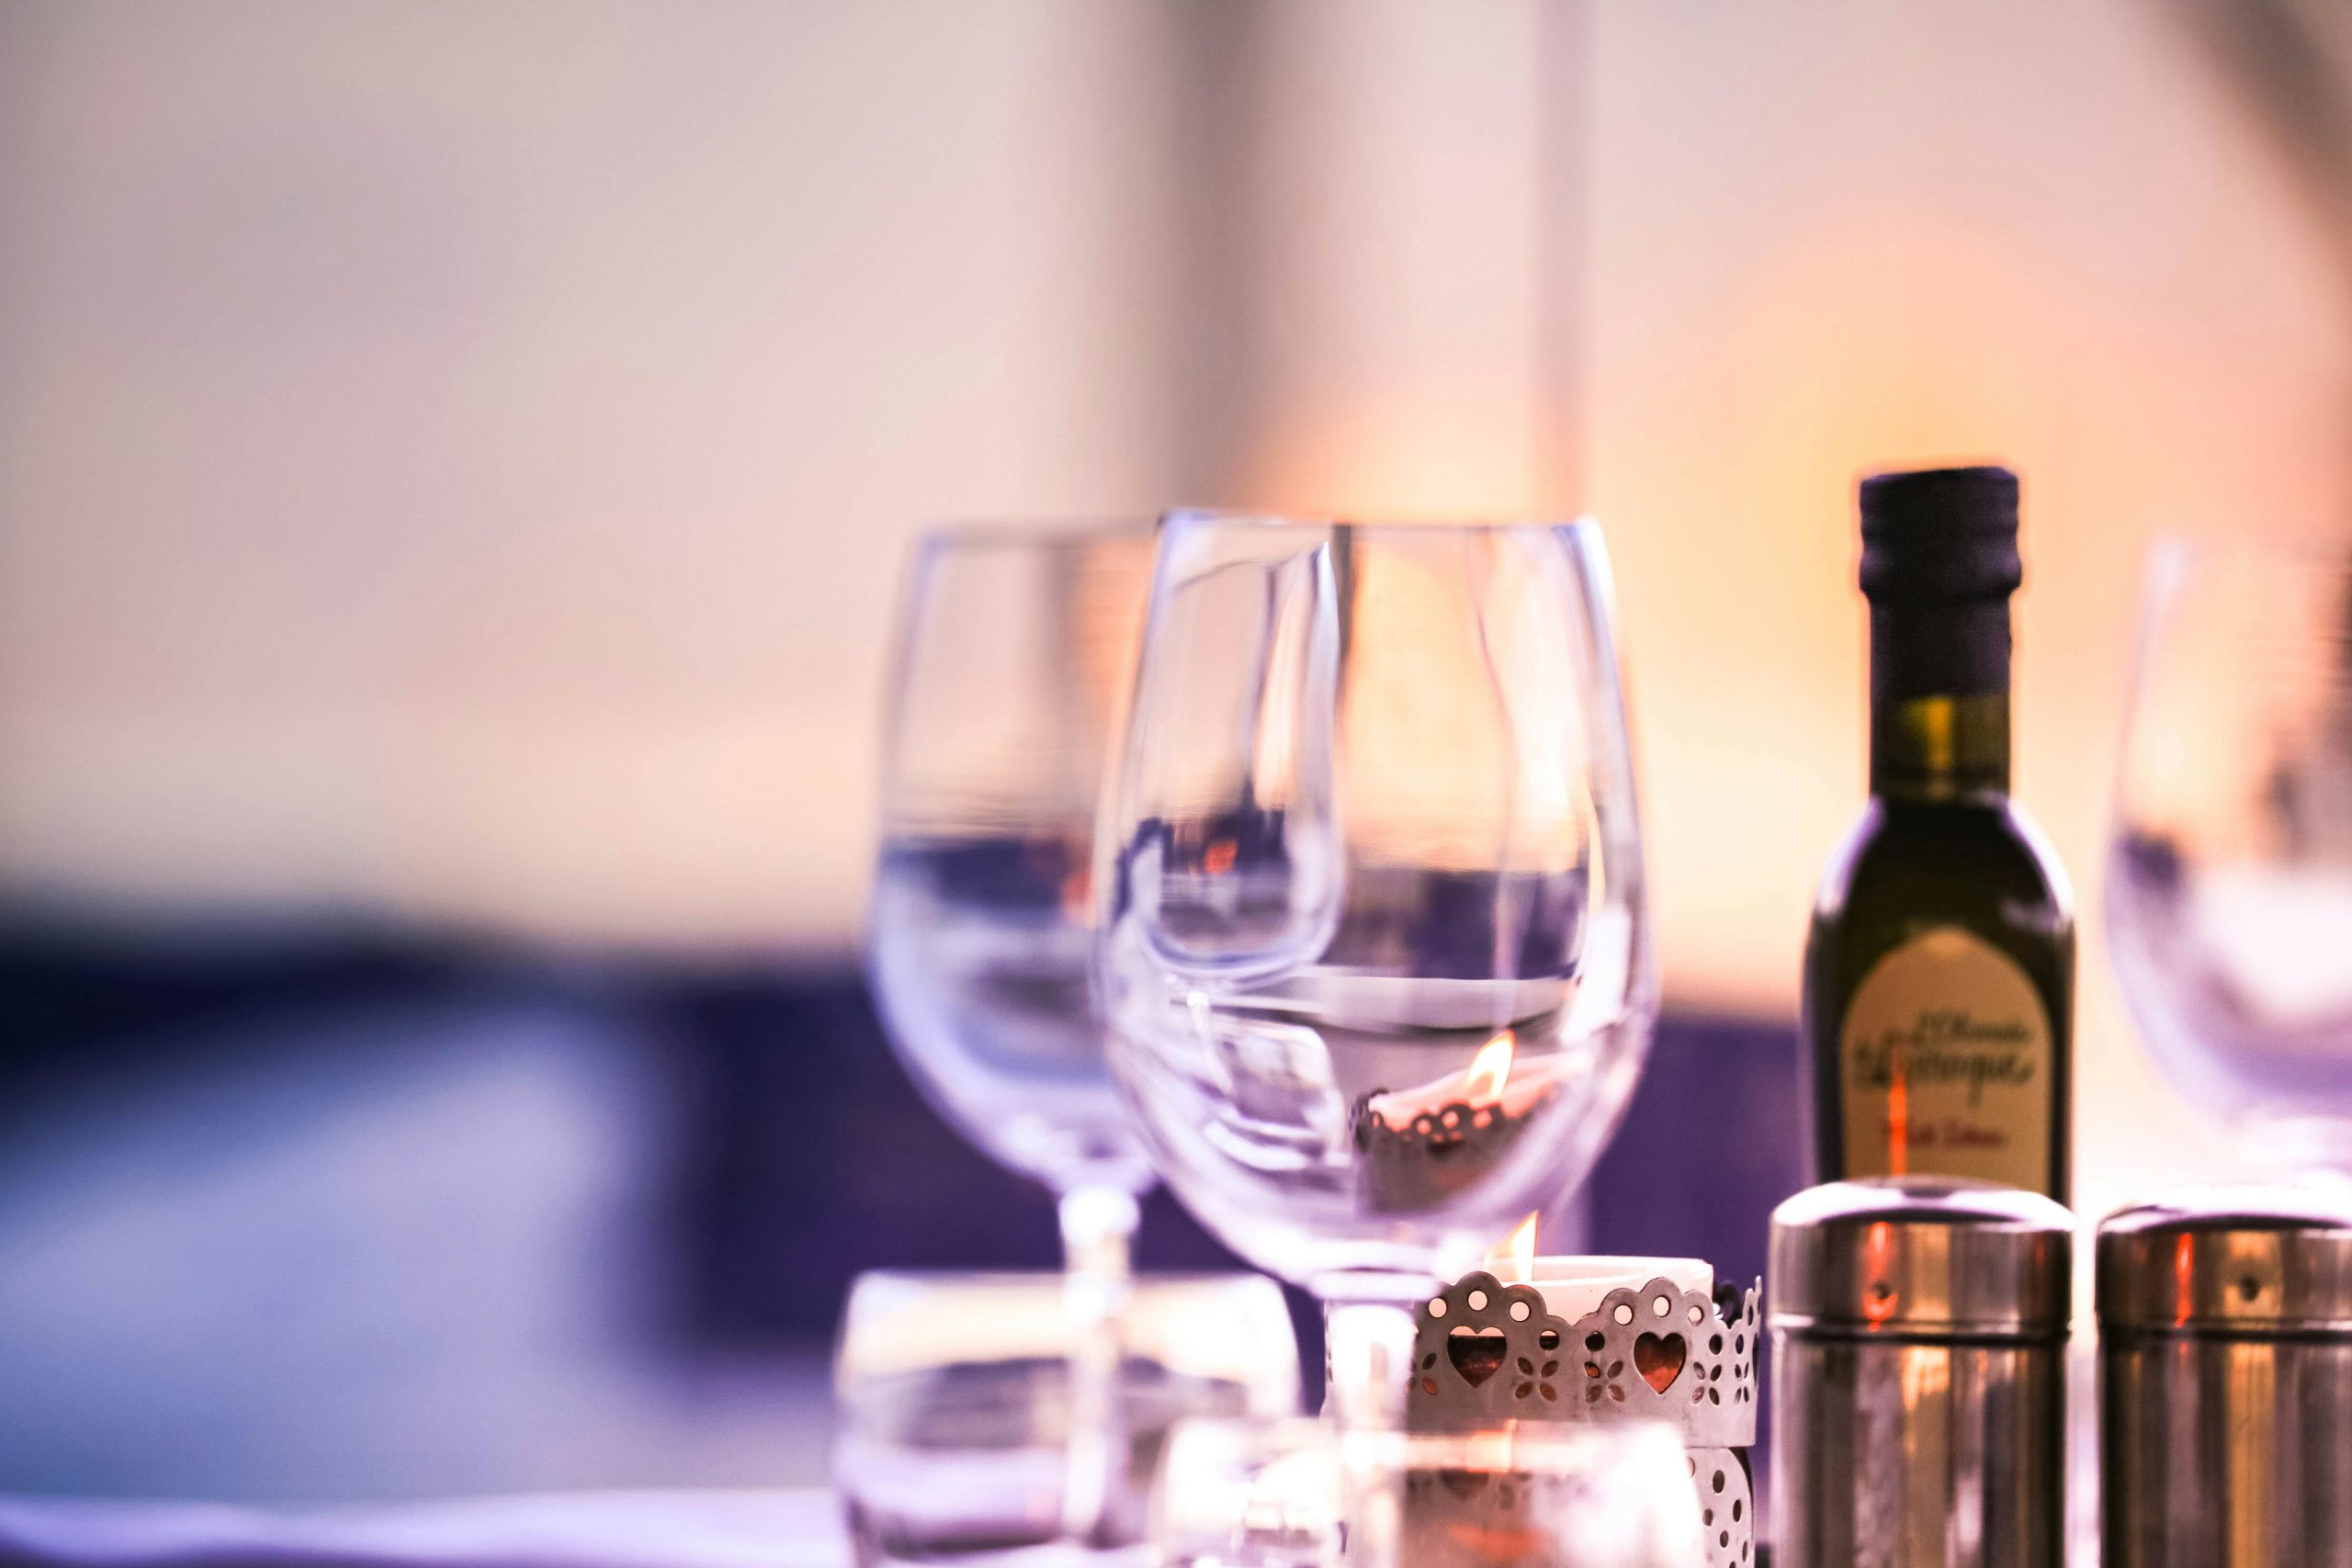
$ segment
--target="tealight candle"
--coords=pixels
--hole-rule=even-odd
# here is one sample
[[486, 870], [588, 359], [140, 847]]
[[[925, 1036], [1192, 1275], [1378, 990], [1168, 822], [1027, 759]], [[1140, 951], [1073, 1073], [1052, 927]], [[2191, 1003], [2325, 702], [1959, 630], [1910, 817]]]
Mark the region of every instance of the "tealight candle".
[[1533, 1214], [1487, 1256], [1488, 1269], [1500, 1282], [1530, 1284], [1541, 1293], [1551, 1314], [1572, 1323], [1598, 1310], [1610, 1293], [1618, 1290], [1639, 1291], [1655, 1280], [1667, 1279], [1677, 1290], [1712, 1299], [1714, 1280], [1712, 1264], [1698, 1258], [1605, 1256], [1534, 1256], [1535, 1219]]
[[1712, 1267], [1703, 1260], [1686, 1258], [1605, 1257], [1541, 1257], [1531, 1259], [1532, 1277], [1522, 1280], [1497, 1273], [1505, 1283], [1531, 1283], [1544, 1297], [1549, 1312], [1571, 1323], [1598, 1310], [1609, 1293], [1620, 1290], [1639, 1291], [1657, 1278], [1669, 1280], [1677, 1290], [1712, 1298], [1713, 1280]]

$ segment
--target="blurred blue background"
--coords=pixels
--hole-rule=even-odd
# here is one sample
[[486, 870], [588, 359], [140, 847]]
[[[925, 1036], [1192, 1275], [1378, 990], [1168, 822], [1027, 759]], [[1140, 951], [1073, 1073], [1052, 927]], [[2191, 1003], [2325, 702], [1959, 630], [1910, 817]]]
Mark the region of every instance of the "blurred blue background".
[[[54, 921], [12, 925], [1, 945], [0, 1080], [0, 1485], [17, 1490], [310, 1501], [573, 1486], [820, 1483], [830, 1434], [826, 1356], [845, 1283], [868, 1266], [1051, 1267], [1058, 1249], [1049, 1202], [943, 1132], [896, 1067], [854, 974], [610, 961], [576, 965], [363, 930], [218, 935], [64, 931]], [[1597, 1247], [1713, 1257], [1727, 1279], [1759, 1270], [1764, 1210], [1798, 1181], [1792, 1145], [1776, 1137], [1690, 1139], [1692, 1126], [1781, 1125], [1794, 1116], [1792, 1042], [1779, 1032], [1684, 1021], [1667, 1029], [1624, 1136], [1592, 1184]], [[1236, 1267], [1162, 1194], [1149, 1201], [1141, 1251], [1146, 1267]], [[1317, 1365], [1312, 1314], [1298, 1314]]]

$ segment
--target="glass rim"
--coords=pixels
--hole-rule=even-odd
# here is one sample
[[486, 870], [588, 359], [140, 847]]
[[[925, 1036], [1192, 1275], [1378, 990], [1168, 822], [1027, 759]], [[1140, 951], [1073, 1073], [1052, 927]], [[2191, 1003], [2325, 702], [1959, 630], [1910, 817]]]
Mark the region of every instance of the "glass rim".
[[[2202, 586], [2219, 581], [2298, 585], [2352, 582], [2352, 532], [2329, 538], [2294, 537], [2265, 533], [2222, 537], [2167, 529], [2153, 533], [2144, 543], [2141, 565], [2137, 629], [2132, 644], [2132, 690], [2135, 693], [2166, 626], [2180, 614], [2183, 604]], [[2314, 637], [2296, 629], [2238, 626], [2224, 635], [2231, 645], [2311, 642]], [[2346, 634], [2330, 631], [2318, 640], [2343, 643]]]
[[1487, 537], [1521, 535], [1598, 535], [1599, 520], [1588, 511], [1566, 515], [1493, 516], [1315, 517], [1246, 509], [1181, 507], [1156, 513], [949, 519], [924, 524], [918, 529], [914, 547], [926, 552], [956, 548], [1046, 548], [1150, 538], [1170, 531], [1216, 527], [1265, 532], [1346, 530], [1362, 535]]
[[1343, 528], [1366, 535], [1489, 536], [1539, 534], [1598, 534], [1599, 521], [1588, 511], [1562, 516], [1464, 516], [1453, 519], [1438, 515], [1387, 518], [1353, 519], [1339, 516], [1314, 518], [1245, 509], [1187, 507], [1170, 510], [1159, 523], [1163, 531], [1213, 527], [1274, 532], [1288, 530], [1321, 531]]

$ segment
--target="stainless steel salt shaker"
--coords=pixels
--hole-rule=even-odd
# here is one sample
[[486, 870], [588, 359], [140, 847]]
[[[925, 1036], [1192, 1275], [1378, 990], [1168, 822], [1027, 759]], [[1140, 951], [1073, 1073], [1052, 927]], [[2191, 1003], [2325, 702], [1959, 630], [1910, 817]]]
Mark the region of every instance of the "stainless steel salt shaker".
[[2210, 1189], [2119, 1211], [2099, 1226], [2096, 1262], [2101, 1371], [2101, 1512], [2104, 1563], [2119, 1568], [2352, 1568], [2352, 1202], [2314, 1192], [2243, 1187]]
[[2059, 1568], [2064, 1551], [2064, 1353], [2069, 1317], [2072, 1215], [2041, 1195], [1973, 1182], [1913, 1177], [1826, 1184], [1791, 1197], [1772, 1215], [1766, 1296], [1771, 1347], [1772, 1504], [1777, 1568]]

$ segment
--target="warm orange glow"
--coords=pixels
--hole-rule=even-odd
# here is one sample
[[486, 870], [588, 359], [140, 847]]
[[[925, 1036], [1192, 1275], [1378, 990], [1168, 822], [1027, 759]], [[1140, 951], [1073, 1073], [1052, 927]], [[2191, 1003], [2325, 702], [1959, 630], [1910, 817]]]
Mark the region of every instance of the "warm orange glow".
[[1510, 1426], [1470, 1433], [1462, 1439], [1460, 1456], [1463, 1469], [1495, 1473], [1510, 1473], [1518, 1468], [1515, 1458], [1515, 1434]]
[[2173, 1261], [2176, 1284], [2176, 1325], [2186, 1325], [2192, 1314], [2193, 1300], [2193, 1248], [2191, 1236], [2185, 1234], [2177, 1238]]
[[1949, 1394], [1953, 1358], [1943, 1356], [1915, 1356], [1905, 1358], [1902, 1363], [1901, 1386], [1904, 1409], [1915, 1413], [1926, 1408], [1938, 1406]]
[[1515, 1050], [1515, 1032], [1509, 1028], [1495, 1034], [1476, 1055], [1463, 1077], [1463, 1092], [1465, 1102], [1475, 1107], [1490, 1103], [1500, 1097], [1510, 1077]]
[[1061, 881], [1058, 891], [1061, 908], [1072, 919], [1084, 920], [1091, 904], [1091, 865], [1081, 861]]
[[1220, 839], [1209, 844], [1203, 854], [1203, 867], [1206, 873], [1213, 875], [1222, 875], [1231, 871], [1238, 858], [1238, 841], [1230, 839]]
[[1868, 1281], [1864, 1296], [1863, 1312], [1867, 1320], [1874, 1325], [1883, 1325], [1894, 1315], [1901, 1303], [1887, 1280], [1893, 1249], [1892, 1227], [1888, 1222], [1882, 1221], [1871, 1224], [1865, 1241], [1865, 1261]]
[[1519, 1225], [1488, 1253], [1488, 1261], [1498, 1274], [1509, 1282], [1532, 1283], [1539, 1213], [1532, 1211]]
[[1888, 1091], [1887, 1116], [1889, 1146], [1888, 1171], [1891, 1176], [1907, 1175], [1908, 1126], [1907, 1083], [1905, 1075], [1899, 1066], [1895, 1070]]

